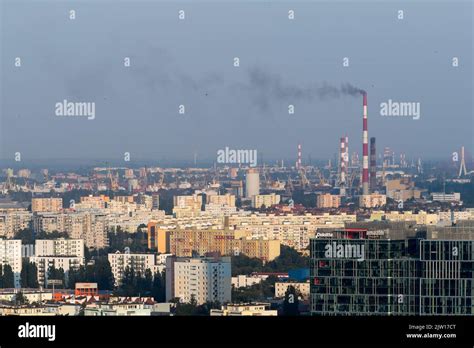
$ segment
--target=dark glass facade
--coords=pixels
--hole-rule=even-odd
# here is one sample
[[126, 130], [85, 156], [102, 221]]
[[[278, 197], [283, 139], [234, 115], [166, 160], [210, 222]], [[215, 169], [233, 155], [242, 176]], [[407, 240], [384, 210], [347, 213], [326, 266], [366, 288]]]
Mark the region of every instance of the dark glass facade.
[[[398, 315], [473, 314], [473, 249], [474, 241], [446, 241], [409, 238], [401, 240], [375, 239], [315, 238], [310, 241], [311, 263], [310, 271], [311, 289], [311, 311], [313, 315]], [[357, 250], [364, 250], [363, 260], [346, 251]], [[338, 254], [333, 252], [328, 254], [328, 250], [334, 251], [336, 247], [342, 251]]]

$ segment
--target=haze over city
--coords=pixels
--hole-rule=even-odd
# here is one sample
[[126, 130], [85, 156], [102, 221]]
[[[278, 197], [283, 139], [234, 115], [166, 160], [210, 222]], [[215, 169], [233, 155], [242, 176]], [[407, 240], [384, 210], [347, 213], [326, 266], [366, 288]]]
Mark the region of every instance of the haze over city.
[[[134, 347], [145, 341], [209, 346], [224, 343], [300, 346], [317, 344], [443, 343], [472, 345], [474, 314], [474, 219], [473, 0], [221, 0], [0, 0], [0, 345], [53, 342], [60, 344], [128, 344]], [[231, 321], [209, 317], [233, 317]]]
[[[122, 160], [124, 152], [130, 152], [132, 160], [173, 161], [192, 161], [196, 152], [198, 161], [214, 162], [217, 151], [227, 146], [238, 149], [255, 149], [265, 161], [293, 159], [296, 144], [303, 144], [305, 158], [326, 160], [338, 151], [338, 136], [348, 135], [351, 150], [360, 152], [361, 98], [341, 91], [347, 84], [368, 91], [369, 136], [377, 136], [379, 148], [388, 146], [408, 156], [449, 160], [452, 153], [464, 145], [468, 154], [473, 152], [472, 64], [472, 3], [461, 0], [455, 8], [445, 1], [424, 6], [423, 2], [404, 3], [404, 20], [397, 19], [398, 3], [302, 2], [294, 4], [296, 20], [288, 21], [286, 3], [267, 4], [258, 2], [202, 2], [187, 5], [187, 20], [180, 21], [169, 14], [179, 11], [181, 3], [159, 2], [120, 2], [113, 6], [107, 1], [74, 3], [77, 18], [71, 22], [67, 17], [70, 5], [54, 2], [2, 1], [2, 57], [1, 159], [12, 160], [15, 152], [20, 152], [24, 161], [64, 159], [103, 160]], [[55, 116], [55, 104], [64, 100], [95, 103], [95, 118], [62, 118]], [[380, 116], [381, 104], [389, 100], [420, 103], [420, 119]], [[452, 67], [453, 56], [459, 59], [459, 67]], [[14, 65], [16, 56], [21, 58], [21, 68]], [[124, 67], [124, 57], [130, 58], [130, 67]], [[184, 115], [177, 112], [180, 105], [186, 106]], [[234, 67], [234, 57], [239, 57], [240, 67]], [[294, 115], [288, 112], [289, 104], [294, 105]], [[348, 66], [343, 66], [343, 58], [348, 58]]]

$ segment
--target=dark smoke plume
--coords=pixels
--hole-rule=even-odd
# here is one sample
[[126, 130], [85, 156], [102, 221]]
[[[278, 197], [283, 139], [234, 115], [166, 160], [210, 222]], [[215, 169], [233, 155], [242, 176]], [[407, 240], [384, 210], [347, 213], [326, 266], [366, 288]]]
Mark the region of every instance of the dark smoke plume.
[[253, 97], [255, 103], [262, 109], [267, 109], [272, 101], [284, 100], [289, 101], [302, 100], [311, 101], [317, 99], [323, 100], [343, 97], [348, 96], [357, 97], [366, 92], [362, 89], [347, 83], [342, 84], [338, 87], [324, 82], [320, 85], [298, 86], [284, 83], [279, 75], [270, 73], [259, 68], [253, 68], [248, 71], [249, 78], [248, 85], [241, 85], [241, 88], [246, 89]]

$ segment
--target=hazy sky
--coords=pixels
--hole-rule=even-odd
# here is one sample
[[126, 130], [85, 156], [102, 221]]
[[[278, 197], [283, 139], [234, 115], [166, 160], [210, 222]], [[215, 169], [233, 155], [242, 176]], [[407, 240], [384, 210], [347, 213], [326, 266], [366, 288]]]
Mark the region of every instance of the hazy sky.
[[[369, 135], [377, 138], [378, 152], [386, 146], [410, 156], [449, 158], [462, 144], [473, 154], [473, 1], [122, 1], [41, 1], [1, 0], [2, 81], [0, 158], [13, 158], [15, 152], [21, 152], [23, 160], [42, 160], [59, 158], [122, 159], [124, 152], [130, 152], [132, 159], [192, 159], [195, 151], [199, 158], [214, 159], [219, 148], [256, 149], [265, 159], [294, 158], [297, 144], [303, 144], [303, 158], [329, 158], [337, 151], [339, 137], [348, 134], [350, 150], [361, 153], [362, 97], [336, 94], [344, 83], [367, 90], [369, 105]], [[55, 116], [55, 104], [64, 100], [75, 102], [95, 102], [95, 119]], [[389, 100], [420, 103], [420, 120], [409, 117], [382, 117], [379, 104]], [[131, 57], [131, 67], [123, 67], [124, 57]], [[240, 68], [233, 67], [233, 57], [240, 57]], [[452, 67], [452, 57], [459, 57], [459, 68]], [[295, 114], [288, 115], [288, 104], [295, 104]], [[179, 9], [185, 9], [185, 20], [178, 20]], [[288, 20], [289, 9], [295, 10], [295, 20]], [[76, 19], [69, 20], [69, 10], [76, 10]], [[179, 104], [185, 105], [185, 115], [178, 114]], [[14, 66], [16, 56], [21, 58], [21, 68]], [[404, 10], [404, 20], [398, 20], [398, 10]], [[343, 57], [349, 57], [349, 67], [343, 67]]]

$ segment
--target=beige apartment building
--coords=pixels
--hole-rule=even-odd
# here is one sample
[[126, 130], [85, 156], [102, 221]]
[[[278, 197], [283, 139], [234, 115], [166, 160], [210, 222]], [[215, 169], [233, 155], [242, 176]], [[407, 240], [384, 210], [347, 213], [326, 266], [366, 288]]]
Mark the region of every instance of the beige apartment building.
[[62, 210], [62, 202], [63, 204], [62, 198], [32, 198], [32, 212], [58, 212]]
[[241, 253], [249, 257], [258, 258], [264, 261], [271, 261], [280, 255], [280, 242], [277, 240], [270, 240], [262, 238], [254, 239], [248, 237], [249, 232], [236, 230], [222, 229], [217, 230], [213, 229], [180, 229], [168, 231], [163, 229], [153, 230], [156, 227], [152, 225], [149, 228], [149, 233], [153, 233], [157, 247], [157, 251], [161, 253], [170, 253], [179, 257], [192, 257], [194, 252], [199, 255], [204, 255], [208, 253], [217, 253], [221, 255], [235, 255]]
[[80, 198], [80, 204], [78, 204], [78, 208], [87, 209], [104, 209], [106, 206], [106, 202], [109, 202], [110, 200], [108, 196], [102, 195], [98, 196], [94, 196], [90, 195], [91, 196], [84, 196]]
[[387, 180], [385, 185], [386, 187], [387, 197], [391, 198], [398, 201], [400, 200], [405, 201], [409, 199], [413, 199], [413, 198], [417, 199], [421, 197], [421, 190], [415, 187], [414, 182], [409, 178], [401, 178], [397, 179]]
[[107, 214], [100, 211], [80, 211], [82, 212], [52, 213], [39, 213], [34, 215], [33, 220], [33, 225], [36, 232], [42, 231], [49, 233], [56, 231], [61, 232], [66, 232], [71, 239], [83, 239], [87, 248], [103, 248], [108, 246], [108, 239], [107, 235], [108, 229], [108, 223]]
[[6, 210], [0, 211], [0, 237], [13, 238], [20, 230], [24, 229], [29, 228], [32, 220], [32, 213], [31, 213], [24, 209], [20, 209], [16, 210]]
[[282, 215], [270, 214], [256, 213], [254, 214], [233, 214], [226, 218], [226, 226], [238, 230], [244, 230], [250, 232], [249, 237], [258, 239], [262, 238], [271, 240], [275, 239], [279, 240], [281, 244], [291, 247], [299, 251], [305, 250], [309, 244], [309, 239], [314, 236], [319, 228], [328, 227], [344, 227], [345, 222], [356, 222], [356, 215], [340, 214], [331, 214], [327, 213], [318, 215], [314, 214], [297, 215], [289, 214]]
[[254, 208], [261, 208], [262, 206], [266, 207], [270, 207], [272, 206], [280, 203], [280, 195], [277, 195], [273, 193], [272, 194], [262, 195], [261, 194], [253, 195], [251, 198], [251, 206]]
[[197, 195], [191, 195], [187, 196], [173, 196], [173, 202], [174, 206], [173, 209], [173, 213], [177, 218], [184, 217], [192, 217], [199, 216], [201, 212], [202, 201], [202, 197]]
[[383, 212], [385, 211], [375, 211], [371, 213], [370, 220], [373, 221], [382, 220], [382, 219], [390, 221], [414, 221], [418, 224], [423, 225], [434, 225], [438, 223], [439, 219], [438, 214], [430, 213], [424, 212], [426, 211], [421, 211], [416, 214], [410, 211], [401, 212], [397, 211]]
[[227, 194], [223, 195], [207, 195], [206, 198], [206, 204], [225, 205], [223, 206], [235, 207], [235, 195]]
[[340, 207], [341, 203], [341, 199], [339, 195], [333, 195], [328, 193], [326, 194], [321, 194], [317, 196], [317, 208], [336, 208]]
[[370, 194], [368, 195], [363, 195], [359, 196], [359, 206], [363, 208], [372, 208], [381, 207], [385, 205], [386, 203], [386, 195], [380, 194]]

